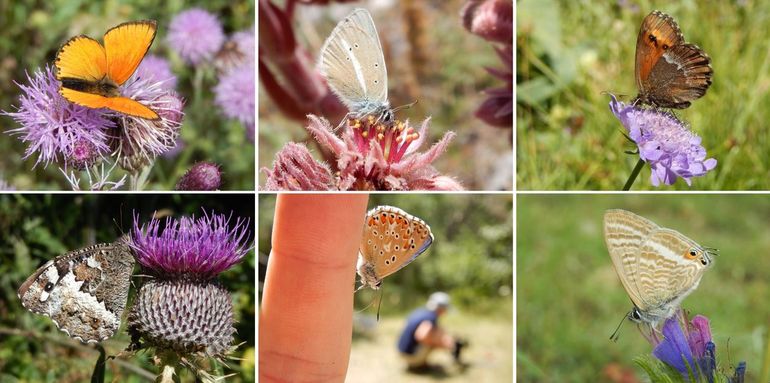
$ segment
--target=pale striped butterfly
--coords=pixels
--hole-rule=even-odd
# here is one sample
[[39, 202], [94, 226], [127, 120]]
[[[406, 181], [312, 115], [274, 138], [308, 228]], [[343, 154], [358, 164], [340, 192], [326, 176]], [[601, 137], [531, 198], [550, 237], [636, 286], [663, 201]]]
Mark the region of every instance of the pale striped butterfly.
[[338, 24], [322, 46], [317, 68], [326, 79], [331, 89], [350, 111], [348, 116], [359, 119], [367, 115], [374, 115], [378, 122], [391, 123], [394, 118], [393, 111], [388, 100], [388, 80], [384, 57], [378, 34], [371, 16], [366, 9], [356, 9]]
[[623, 286], [635, 306], [626, 317], [637, 323], [645, 323], [654, 328], [661, 322], [675, 314], [684, 298], [696, 289], [705, 271], [711, 266], [716, 250], [702, 246], [675, 230], [660, 227], [649, 220], [628, 211], [618, 209], [606, 210], [604, 217], [604, 231], [605, 241], [615, 269]]
[[430, 228], [422, 219], [413, 216], [398, 208], [391, 206], [380, 206], [368, 212], [366, 217], [357, 265], [357, 271], [362, 284], [356, 291], [368, 286], [375, 290], [380, 288], [383, 279], [404, 267], [413, 261], [431, 245], [434, 239]]

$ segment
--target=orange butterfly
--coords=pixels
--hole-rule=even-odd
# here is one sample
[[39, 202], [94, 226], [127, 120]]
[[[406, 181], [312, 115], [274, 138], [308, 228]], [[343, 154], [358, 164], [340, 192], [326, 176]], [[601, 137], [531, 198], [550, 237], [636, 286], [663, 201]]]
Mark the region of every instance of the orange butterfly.
[[91, 108], [107, 108], [128, 115], [153, 120], [160, 118], [156, 112], [144, 105], [119, 93], [118, 87], [126, 82], [136, 69], [146, 54], [155, 37], [157, 24], [153, 19], [121, 24], [107, 31], [104, 36], [104, 45], [85, 35], [76, 36], [67, 41], [59, 50], [56, 58], [57, 78], [61, 83], [60, 94], [71, 102]]

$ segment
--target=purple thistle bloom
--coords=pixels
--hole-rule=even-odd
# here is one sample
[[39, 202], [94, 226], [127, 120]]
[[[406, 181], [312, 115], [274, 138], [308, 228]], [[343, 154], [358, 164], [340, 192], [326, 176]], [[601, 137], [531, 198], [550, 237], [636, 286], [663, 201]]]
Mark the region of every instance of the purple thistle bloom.
[[123, 95], [138, 101], [153, 110], [160, 116], [160, 120], [152, 120], [116, 113], [115, 117], [118, 122], [118, 129], [116, 129], [116, 137], [113, 141], [113, 147], [121, 167], [133, 172], [153, 161], [155, 157], [169, 151], [175, 147], [184, 114], [182, 110], [184, 104], [182, 100], [175, 92], [163, 89], [163, 83], [149, 78], [140, 78], [135, 75], [120, 89]]
[[[37, 152], [35, 166], [42, 162], [46, 166], [52, 162], [62, 162], [66, 168], [68, 162], [76, 158], [83, 159], [81, 149], [87, 145], [91, 153], [88, 160], [93, 161], [110, 153], [108, 129], [115, 127], [114, 123], [102, 111], [73, 104], [62, 97], [59, 93], [60, 84], [52, 68], [47, 65], [43, 70], [37, 69], [32, 76], [27, 74], [29, 85], [16, 84], [21, 88], [22, 93], [19, 98], [19, 105], [16, 112], [3, 111], [1, 114], [11, 117], [22, 126], [6, 131], [12, 135], [19, 135], [21, 141], [29, 144], [25, 152], [25, 160]], [[79, 166], [90, 166], [94, 162], [81, 162], [77, 160]]]
[[653, 355], [660, 360], [679, 371], [686, 378], [690, 372], [697, 374], [698, 369], [692, 352], [676, 316], [666, 320], [662, 330], [665, 339], [654, 348]]
[[137, 261], [143, 266], [144, 270], [162, 279], [173, 279], [183, 277], [204, 280], [210, 280], [235, 264], [252, 248], [248, 243], [250, 236], [249, 219], [237, 218], [233, 226], [229, 226], [231, 219], [223, 214], [205, 214], [201, 218], [183, 217], [179, 219], [167, 218], [161, 228], [160, 220], [154, 218], [148, 223], [140, 227], [138, 215], [134, 216], [131, 246], [135, 253]]
[[172, 20], [169, 26], [169, 30], [167, 40], [172, 49], [176, 51], [180, 57], [190, 64], [196, 65], [203, 61], [212, 59], [225, 41], [225, 37], [222, 26], [216, 16], [200, 8], [194, 8], [182, 12], [176, 15]]
[[223, 46], [217, 54], [215, 60], [215, 64], [220, 74], [224, 74], [238, 67], [245, 65], [250, 65], [254, 68], [256, 51], [255, 34], [253, 26], [251, 29], [237, 32], [233, 34]]
[[161, 83], [161, 87], [165, 90], [175, 90], [177, 83], [177, 78], [173, 73], [167, 60], [155, 55], [146, 55], [135, 72], [134, 76], [138, 78], [145, 78], [149, 80]]
[[228, 72], [219, 78], [219, 82], [214, 89], [215, 95], [215, 102], [222, 110], [224, 115], [229, 118], [233, 118], [238, 120], [245, 126], [253, 125], [255, 121], [255, 69], [253, 65], [243, 65]]
[[690, 130], [672, 114], [658, 110], [631, 105], [627, 105], [617, 100], [614, 95], [610, 95], [611, 101], [609, 105], [611, 110], [627, 130], [629, 136], [638, 146], [640, 158], [649, 164], [652, 172], [651, 181], [654, 186], [659, 186], [661, 182], [668, 185], [673, 185], [678, 177], [683, 179], [687, 184], [691, 186], [691, 178], [705, 175], [709, 171], [715, 168], [717, 164], [717, 160], [713, 158], [706, 159], [706, 150], [701, 144], [701, 138]]

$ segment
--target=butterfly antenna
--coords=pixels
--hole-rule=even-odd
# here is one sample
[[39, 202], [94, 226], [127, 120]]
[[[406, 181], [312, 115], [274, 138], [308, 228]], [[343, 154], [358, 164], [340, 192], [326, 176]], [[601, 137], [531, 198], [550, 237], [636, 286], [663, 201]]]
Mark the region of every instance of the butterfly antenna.
[[621, 321], [618, 325], [615, 330], [612, 334], [609, 339], [614, 342], [617, 342], [619, 338], [619, 331], [629, 314], [625, 314], [627, 315], [624, 315]]
[[393, 107], [392, 112], [396, 113], [394, 112], [404, 109], [408, 109], [417, 104], [419, 100], [415, 100], [414, 102], [407, 104], [405, 104], [394, 108]]

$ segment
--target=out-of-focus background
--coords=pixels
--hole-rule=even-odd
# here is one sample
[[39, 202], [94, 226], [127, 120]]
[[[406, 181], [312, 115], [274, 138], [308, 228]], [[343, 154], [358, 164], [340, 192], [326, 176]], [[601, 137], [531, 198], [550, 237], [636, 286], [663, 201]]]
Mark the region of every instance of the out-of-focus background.
[[[383, 204], [395, 206], [424, 220], [431, 228], [435, 241], [427, 251], [406, 267], [385, 279], [383, 283], [379, 322], [376, 318], [379, 291], [365, 289], [355, 294], [355, 312], [352, 349], [346, 381], [355, 382], [509, 382], [513, 380], [512, 259], [512, 197], [503, 195], [370, 195], [369, 204], [370, 209]], [[446, 291], [451, 297], [453, 308], [439, 319], [439, 323], [451, 334], [467, 339], [471, 343], [461, 354], [467, 365], [464, 369], [453, 364], [452, 357], [447, 352], [433, 351], [428, 363], [445, 366], [443, 371], [420, 375], [408, 373], [395, 345], [410, 311], [424, 306], [430, 294], [436, 291]], [[275, 202], [275, 196], [261, 195], [259, 202], [259, 279], [261, 287], [271, 247], [270, 243]], [[351, 293], [355, 287], [351, 280]]]
[[[638, 158], [623, 151], [636, 148], [623, 136], [625, 130], [609, 109], [609, 93], [620, 94], [627, 103], [638, 94], [634, 74], [636, 40], [643, 18], [656, 8], [674, 17], [688, 42], [698, 45], [711, 57], [714, 72], [713, 83], [704, 96], [687, 109], [675, 112], [700, 136], [709, 156], [718, 160], [717, 168], [704, 177], [694, 178], [692, 188], [680, 180], [673, 186], [661, 186], [665, 190], [767, 190], [770, 186], [770, 139], [767, 121], [770, 117], [770, 73], [768, 69], [770, 46], [770, 1], [742, 0], [712, 2], [694, 1], [656, 1], [634, 0], [599, 1], [523, 0], [517, 2], [517, 183], [519, 190], [620, 190], [629, 176]], [[652, 189], [647, 166], [638, 177], [633, 190]]]
[[[39, 266], [61, 254], [97, 243], [113, 242], [131, 229], [134, 213], [139, 215], [141, 224], [146, 222], [154, 215], [179, 217], [203, 214], [203, 210], [250, 219], [254, 228], [254, 197], [250, 195], [209, 196], [188, 194], [184, 195], [6, 195], [0, 195], [0, 382], [78, 382], [89, 381], [99, 354], [92, 346], [85, 345], [61, 332], [49, 318], [27, 311], [21, 304], [16, 294], [18, 288]], [[252, 250], [241, 262], [219, 275], [219, 280], [231, 292], [236, 330], [234, 345], [240, 344], [232, 355], [239, 359], [227, 360], [230, 368], [223, 371], [236, 374], [228, 381], [241, 382], [254, 381], [255, 343], [255, 293], [254, 288], [255, 258]], [[159, 370], [150, 362], [151, 353], [141, 352], [129, 358], [115, 358], [107, 361], [105, 381], [136, 382], [153, 381]], [[108, 355], [116, 355], [129, 345], [130, 337], [126, 332], [125, 315], [128, 311], [136, 291], [132, 285], [120, 331], [113, 337], [102, 343]], [[194, 377], [186, 370], [177, 368], [182, 382], [195, 382]], [[134, 285], [138, 283], [140, 268], [136, 265], [133, 280]]]
[[[332, 3], [328, 6], [302, 6], [297, 3], [292, 24], [299, 44], [308, 54], [307, 60], [313, 66], [320, 54], [320, 48], [337, 23], [355, 8], [366, 8], [372, 16], [384, 51], [387, 66], [390, 104], [395, 107], [418, 101], [413, 107], [396, 112], [396, 119], [407, 120], [417, 128], [424, 119], [431, 117], [430, 127], [422, 151], [437, 141], [449, 130], [458, 134], [445, 154], [433, 164], [440, 172], [455, 177], [469, 190], [512, 190], [512, 128], [498, 128], [487, 125], [472, 114], [485, 99], [484, 90], [503, 87], [506, 83], [486, 72], [485, 67], [505, 70], [491, 43], [465, 30], [460, 13], [466, 0], [372, 0]], [[265, 90], [264, 86], [259, 87], [259, 167], [271, 167], [277, 152], [289, 141], [306, 143], [316, 159], [322, 159], [319, 148], [303, 127], [308, 122], [288, 119]], [[265, 174], [259, 173], [260, 186], [265, 184]], [[332, 121], [332, 126], [337, 126], [338, 121]], [[286, 2], [272, 1], [278, 5]], [[260, 52], [265, 57], [270, 53]]]
[[[27, 72], [31, 75], [38, 69], [52, 64], [61, 45], [73, 36], [84, 34], [101, 42], [104, 34], [109, 29], [124, 22], [154, 18], [158, 23], [157, 34], [148, 54], [158, 56], [168, 61], [172, 72], [176, 77], [176, 90], [185, 102], [181, 139], [175, 149], [158, 158], [153, 166], [146, 189], [172, 190], [180, 177], [196, 162], [209, 161], [221, 165], [223, 174], [221, 190], [254, 190], [254, 143], [247, 139], [246, 127], [241, 122], [226, 117], [214, 100], [218, 76], [214, 65], [190, 65], [181, 60], [167, 41], [170, 21], [180, 12], [193, 8], [201, 8], [216, 16], [227, 38], [237, 31], [253, 30], [255, 9], [253, 0], [170, 1], [162, 2], [146, 0], [88, 2], [84, 1], [53, 0], [44, 2], [24, 1], [0, 1], [0, 110], [15, 112], [19, 102], [20, 89], [17, 83], [27, 85]], [[20, 127], [12, 118], [0, 114], [0, 179], [16, 190], [69, 190], [70, 186], [55, 163], [45, 167], [41, 164], [34, 168], [36, 155], [24, 161], [25, 144], [6, 131]], [[125, 172], [117, 167], [110, 179], [119, 179]]]
[[693, 315], [703, 314], [710, 319], [719, 370], [731, 375], [739, 361], [747, 361], [746, 381], [768, 381], [770, 369], [767, 350], [770, 339], [768, 328], [770, 286], [767, 282], [770, 275], [770, 221], [770, 195], [520, 195], [517, 200], [517, 374], [519, 382], [647, 382], [646, 374], [633, 363], [635, 358], [651, 354], [653, 348], [639, 333], [633, 322], [624, 323], [617, 343], [608, 339], [626, 313], [633, 307], [612, 265], [603, 237], [603, 213], [610, 208], [625, 209], [647, 218], [659, 225], [677, 230], [702, 245], [720, 249], [714, 265], [703, 277], [699, 286], [681, 305]]

